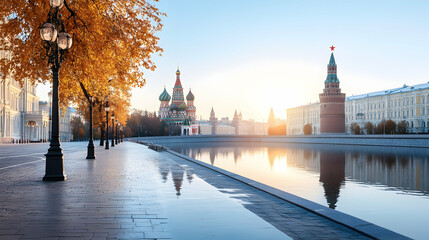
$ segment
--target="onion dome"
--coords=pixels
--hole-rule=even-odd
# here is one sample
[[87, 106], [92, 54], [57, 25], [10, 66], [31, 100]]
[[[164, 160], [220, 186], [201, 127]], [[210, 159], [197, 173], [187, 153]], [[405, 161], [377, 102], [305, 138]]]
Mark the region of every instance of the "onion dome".
[[170, 110], [178, 110], [178, 106], [174, 103], [173, 102], [170, 106]]
[[192, 92], [190, 91], [192, 90], [190, 90], [186, 97], [186, 100], [189, 101], [194, 101], [194, 96]]
[[182, 102], [180, 106], [178, 107], [182, 110], [186, 110], [187, 108], [187, 104], [186, 106], [185, 102]]
[[164, 90], [159, 97], [159, 101], [170, 101], [171, 97], [166, 90], [164, 86]]

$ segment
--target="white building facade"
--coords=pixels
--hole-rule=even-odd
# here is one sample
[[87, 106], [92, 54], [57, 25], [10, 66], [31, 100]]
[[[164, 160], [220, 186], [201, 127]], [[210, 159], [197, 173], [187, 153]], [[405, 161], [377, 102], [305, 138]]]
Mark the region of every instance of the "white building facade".
[[313, 103], [311, 104], [305, 105], [289, 109], [287, 109], [287, 116], [286, 129], [287, 135], [304, 135], [303, 128], [305, 124], [311, 124], [312, 128], [312, 134], [320, 134], [320, 103]]
[[[429, 82], [412, 86], [406, 85], [397, 88], [370, 93], [347, 97], [345, 104], [345, 111], [346, 133], [351, 133], [350, 126], [354, 122], [358, 124], [362, 130], [365, 129], [365, 123], [370, 122], [375, 126], [384, 121], [391, 120], [397, 124], [402, 121], [406, 121], [407, 133], [429, 133]], [[303, 135], [303, 125], [310, 123], [313, 127], [313, 134], [320, 134], [317, 130], [319, 127], [320, 116], [318, 112], [320, 104], [316, 103], [293, 108], [287, 110], [287, 135]]]
[[350, 124], [355, 122], [359, 125], [361, 129], [364, 129], [366, 122], [370, 122], [376, 125], [383, 121], [392, 120], [398, 124], [399, 122], [404, 121], [406, 122], [407, 130], [408, 133], [428, 133], [429, 115], [429, 106], [428, 102], [429, 96], [429, 83], [425, 83], [411, 86], [403, 85], [402, 87], [354, 96], [346, 98], [346, 104], [345, 108], [346, 114], [346, 127], [349, 134], [350, 132]]
[[[50, 120], [51, 102], [40, 102], [39, 98], [36, 94], [36, 86], [25, 80], [22, 88], [18, 82], [11, 78], [0, 79], [0, 143], [36, 142], [44, 142], [50, 140]], [[63, 116], [61, 114], [60, 125], [60, 133], [61, 141], [70, 141], [72, 136], [70, 126], [71, 115], [69, 107]]]
[[32, 85], [29, 81], [25, 80], [22, 88], [19, 83], [13, 79], [9, 78], [1, 79], [0, 90], [0, 139], [2, 143], [15, 142], [40, 141], [46, 141], [48, 138], [49, 116], [48, 112], [40, 111], [39, 108], [39, 97], [36, 96], [36, 87]]

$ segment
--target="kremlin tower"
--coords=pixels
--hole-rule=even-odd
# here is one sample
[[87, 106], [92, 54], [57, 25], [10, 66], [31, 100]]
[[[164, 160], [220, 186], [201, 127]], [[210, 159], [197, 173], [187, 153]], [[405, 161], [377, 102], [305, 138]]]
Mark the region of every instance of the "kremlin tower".
[[[324, 83], [325, 87], [323, 93], [319, 94], [320, 104], [320, 133], [345, 133], [345, 94], [341, 93], [341, 89], [339, 87], [340, 82], [337, 76], [337, 65], [336, 65], [333, 53], [331, 53], [330, 61], [327, 67], [328, 74], [326, 79]], [[333, 52], [334, 48], [332, 45], [331, 49]]]
[[190, 89], [189, 94], [188, 92], [186, 99], [187, 102], [185, 102], [182, 84], [181, 85], [180, 72], [177, 68], [176, 75], [176, 79], [175, 84], [173, 89], [172, 98], [168, 93], [164, 86], [164, 90], [159, 97], [160, 105], [159, 112], [159, 116], [161, 121], [166, 121], [169, 127], [170, 134], [174, 135], [179, 133], [179, 131], [181, 135], [194, 135], [198, 134], [198, 124], [194, 121], [196, 121], [196, 108], [194, 105], [194, 96]]

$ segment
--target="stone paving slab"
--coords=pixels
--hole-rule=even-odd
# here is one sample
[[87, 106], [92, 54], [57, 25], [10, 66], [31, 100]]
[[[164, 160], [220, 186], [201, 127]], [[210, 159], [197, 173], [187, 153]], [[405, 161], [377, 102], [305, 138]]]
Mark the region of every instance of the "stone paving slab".
[[[12, 155], [18, 148], [1, 145], [2, 156], [12, 156], [0, 159], [3, 164], [0, 171], [0, 239], [291, 239], [287, 235], [217, 188], [209, 184], [196, 174], [180, 165], [167, 155], [152, 151], [142, 145], [126, 142], [105, 151], [101, 146], [96, 148], [96, 160], [86, 160], [86, 143], [74, 143], [64, 144], [65, 162], [67, 181], [59, 182], [41, 182], [44, 172], [44, 161], [33, 161], [30, 156], [42, 158], [47, 146], [46, 144], [30, 145], [20, 148], [23, 156]], [[12, 165], [16, 160], [19, 164]]]

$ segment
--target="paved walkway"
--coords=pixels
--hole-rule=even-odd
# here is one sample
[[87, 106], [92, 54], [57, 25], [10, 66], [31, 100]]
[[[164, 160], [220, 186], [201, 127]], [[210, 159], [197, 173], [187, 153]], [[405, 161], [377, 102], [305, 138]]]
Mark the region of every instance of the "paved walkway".
[[243, 184], [198, 165], [165, 152], [160, 153], [150, 150], [145, 146], [129, 142], [125, 142], [107, 151], [100, 147], [96, 148], [97, 160], [86, 160], [86, 143], [64, 143], [66, 173], [68, 178], [65, 182], [41, 182], [44, 172], [43, 153], [47, 152], [47, 144], [13, 145], [0, 145], [0, 239], [202, 239], [291, 239], [365, 239], [365, 237], [341, 225], [337, 224]]

